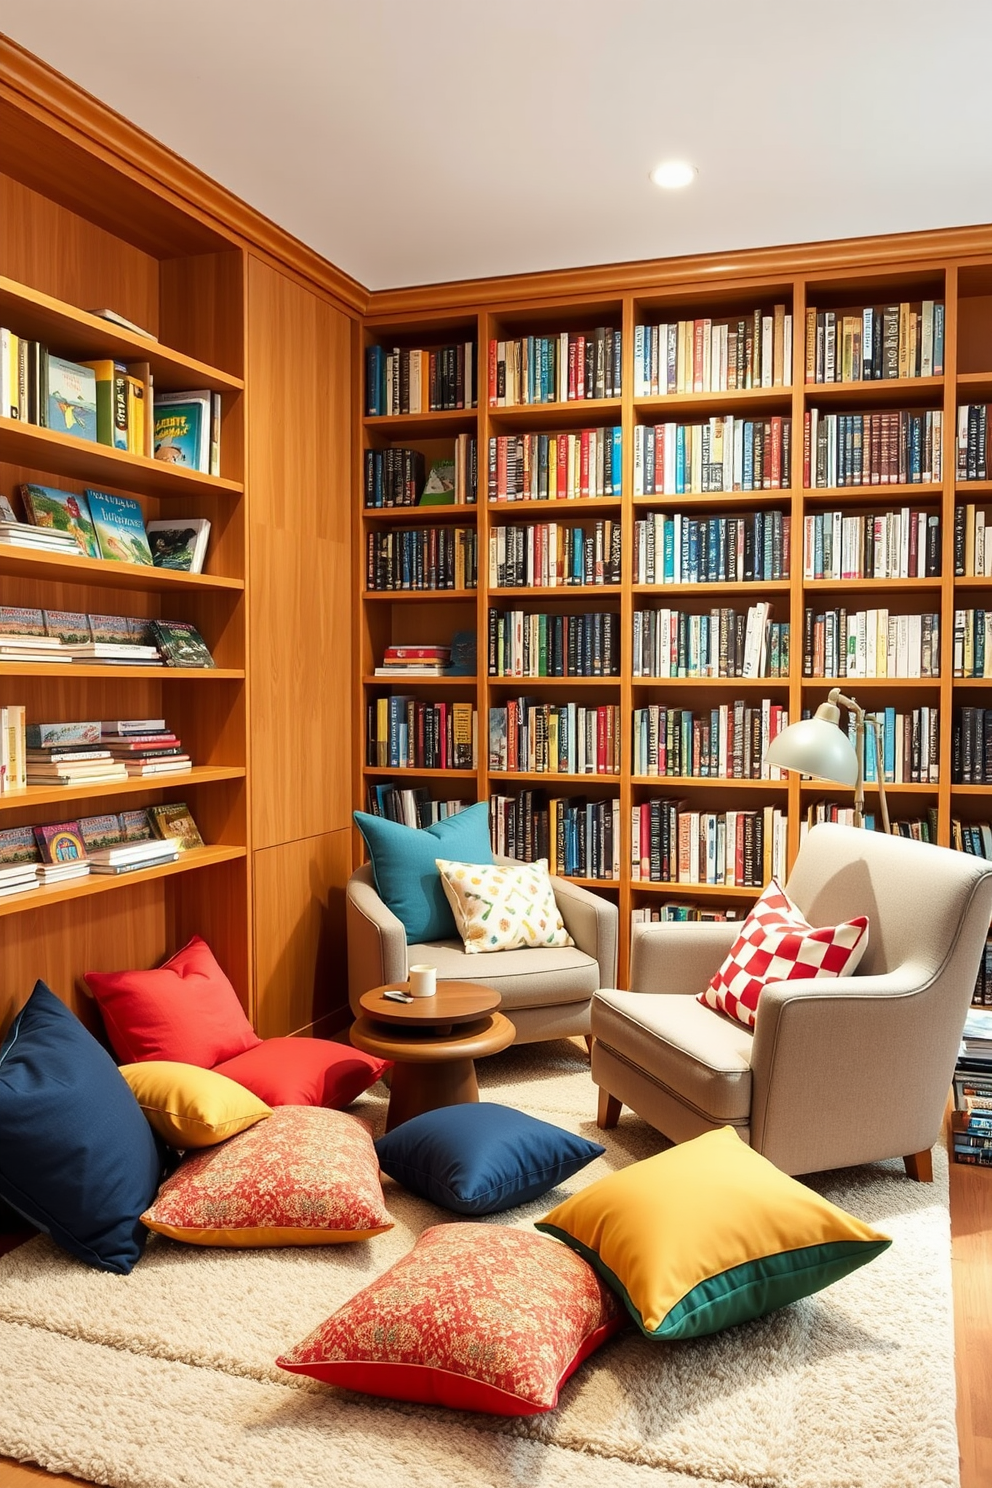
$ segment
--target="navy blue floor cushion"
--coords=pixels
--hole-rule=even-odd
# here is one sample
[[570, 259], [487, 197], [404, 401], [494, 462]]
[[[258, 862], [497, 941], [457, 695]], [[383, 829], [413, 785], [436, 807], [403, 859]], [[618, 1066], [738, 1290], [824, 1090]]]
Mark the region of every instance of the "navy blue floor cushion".
[[545, 1193], [603, 1153], [604, 1147], [512, 1108], [492, 1103], [454, 1105], [427, 1112], [404, 1123], [375, 1143], [381, 1170], [408, 1189], [448, 1210], [467, 1215], [487, 1214], [519, 1205]]
[[147, 1233], [139, 1217], [154, 1199], [163, 1170], [162, 1155], [142, 1110], [111, 1057], [61, 1000], [39, 980], [0, 1048], [0, 1197], [74, 1256], [96, 1267], [121, 1274], [129, 1273], [140, 1255]]

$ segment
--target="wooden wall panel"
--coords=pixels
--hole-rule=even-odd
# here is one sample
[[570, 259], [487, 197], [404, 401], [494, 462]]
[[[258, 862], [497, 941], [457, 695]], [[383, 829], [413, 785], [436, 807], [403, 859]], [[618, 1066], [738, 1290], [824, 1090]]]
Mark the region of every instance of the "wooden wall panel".
[[258, 851], [254, 853], [256, 1026], [261, 1037], [300, 1032], [324, 1033], [346, 1021], [347, 981], [344, 953], [345, 887], [351, 868], [350, 830], [346, 829]]
[[256, 785], [252, 798], [254, 848], [259, 849], [344, 828], [350, 820], [351, 726], [349, 712], [351, 637], [350, 560], [350, 322], [342, 313], [254, 258], [248, 271], [248, 337], [250, 526], [249, 531], [249, 640], [251, 673], [250, 730]]

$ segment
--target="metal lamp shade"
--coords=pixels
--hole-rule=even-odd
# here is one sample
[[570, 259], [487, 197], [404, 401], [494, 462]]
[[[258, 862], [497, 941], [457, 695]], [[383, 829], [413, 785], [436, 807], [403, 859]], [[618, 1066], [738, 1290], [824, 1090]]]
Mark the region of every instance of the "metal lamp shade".
[[858, 783], [859, 770], [856, 749], [837, 725], [816, 716], [794, 723], [781, 731], [771, 743], [766, 754], [766, 763], [814, 777], [852, 787]]

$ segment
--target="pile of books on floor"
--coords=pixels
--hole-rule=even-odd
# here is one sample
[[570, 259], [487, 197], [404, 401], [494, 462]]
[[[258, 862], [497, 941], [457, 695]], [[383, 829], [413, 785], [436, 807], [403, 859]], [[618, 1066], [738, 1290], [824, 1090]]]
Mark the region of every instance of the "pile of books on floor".
[[385, 648], [381, 665], [375, 668], [375, 676], [380, 677], [392, 677], [401, 681], [412, 677], [423, 676], [441, 676], [447, 673], [451, 665], [451, 647], [446, 645], [427, 644], [423, 645], [390, 645]]
[[954, 1076], [954, 1109], [952, 1115], [952, 1155], [955, 1162], [992, 1167], [992, 1005], [992, 935], [987, 940], [973, 995], [973, 1004], [967, 1015]]
[[122, 767], [128, 777], [139, 777], [188, 772], [192, 769], [192, 758], [184, 751], [181, 740], [167, 727], [164, 719], [132, 719], [104, 721], [100, 724], [100, 743], [117, 766]]

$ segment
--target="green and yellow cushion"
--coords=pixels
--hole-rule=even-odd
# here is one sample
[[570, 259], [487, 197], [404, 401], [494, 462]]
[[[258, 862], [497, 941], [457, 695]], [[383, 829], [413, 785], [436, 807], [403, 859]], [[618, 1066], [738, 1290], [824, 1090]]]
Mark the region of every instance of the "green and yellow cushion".
[[509, 865], [495, 865], [438, 859], [436, 864], [442, 886], [467, 953], [486, 953], [525, 947], [570, 946], [574, 943], [566, 930], [557, 906], [546, 859]]
[[745, 1144], [730, 1126], [708, 1133], [617, 1172], [578, 1192], [537, 1222], [537, 1228], [560, 1239], [586, 1259], [623, 1300], [646, 1337], [669, 1340], [706, 1335], [761, 1316], [819, 1290], [870, 1261], [892, 1241], [785, 1174]]

